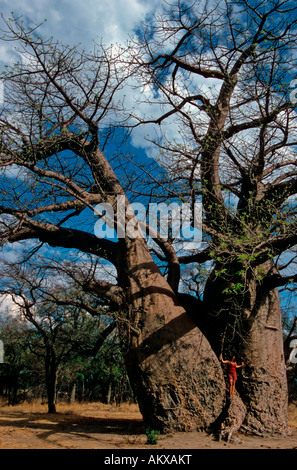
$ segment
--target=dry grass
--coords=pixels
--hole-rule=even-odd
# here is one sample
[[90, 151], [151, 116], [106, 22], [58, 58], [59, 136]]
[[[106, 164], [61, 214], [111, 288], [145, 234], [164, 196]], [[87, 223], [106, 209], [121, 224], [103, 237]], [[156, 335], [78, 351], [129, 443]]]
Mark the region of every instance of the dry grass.
[[[70, 404], [66, 402], [59, 402], [56, 406], [58, 416], [59, 415], [72, 415], [99, 418], [107, 419], [105, 418], [117, 419], [115, 418], [141, 420], [142, 418], [137, 404], [132, 404], [124, 403], [118, 406], [114, 404], [108, 405], [97, 402], [77, 403]], [[27, 414], [47, 414], [47, 405], [42, 403], [38, 400], [30, 402], [24, 402], [17, 405], [7, 405], [6, 401], [0, 398], [0, 409], [2, 413], [13, 411], [16, 413], [21, 412]]]
[[[65, 402], [59, 402], [57, 405], [57, 415], [74, 415], [84, 417], [90, 417], [106, 419], [128, 419], [141, 421], [142, 417], [137, 404], [132, 404], [124, 403], [120, 405], [113, 404], [109, 405], [98, 402], [91, 402], [81, 403], [77, 402], [72, 404]], [[42, 403], [38, 400], [30, 402], [24, 402], [17, 405], [7, 405], [7, 401], [0, 396], [0, 411], [4, 413], [12, 411], [16, 413], [20, 412], [26, 414], [47, 414], [47, 405]], [[289, 426], [292, 427], [297, 428], [297, 403], [290, 403], [288, 410], [288, 416]]]

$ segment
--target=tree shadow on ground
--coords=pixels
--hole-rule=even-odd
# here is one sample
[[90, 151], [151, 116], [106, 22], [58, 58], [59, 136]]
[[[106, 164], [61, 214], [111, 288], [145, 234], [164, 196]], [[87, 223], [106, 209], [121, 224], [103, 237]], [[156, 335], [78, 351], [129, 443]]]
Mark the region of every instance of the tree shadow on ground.
[[38, 412], [22, 412], [18, 411], [14, 412], [9, 413], [10, 418], [0, 416], [0, 434], [2, 427], [8, 426], [20, 430], [32, 431], [38, 439], [46, 440], [50, 437], [56, 434], [63, 435], [70, 437], [82, 437], [86, 439], [90, 436], [91, 438], [96, 440], [96, 435], [106, 435], [131, 436], [139, 437], [145, 433], [145, 426], [141, 419], [135, 418], [118, 418], [88, 417], [73, 413], [60, 413], [50, 414]]

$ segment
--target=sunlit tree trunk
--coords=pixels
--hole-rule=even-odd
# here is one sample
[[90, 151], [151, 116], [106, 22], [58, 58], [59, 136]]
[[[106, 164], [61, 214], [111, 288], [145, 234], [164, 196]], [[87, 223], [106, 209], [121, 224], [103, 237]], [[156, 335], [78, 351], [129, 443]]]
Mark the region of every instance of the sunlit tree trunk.
[[288, 418], [287, 414], [288, 402], [287, 381], [283, 347], [283, 341], [281, 319], [281, 312], [278, 291], [274, 290], [264, 296], [251, 321], [247, 323], [246, 334], [242, 343], [242, 352], [245, 359], [246, 365], [242, 374], [242, 380], [240, 386], [240, 394], [247, 407], [245, 425], [249, 431], [262, 433], [284, 433], [288, 431]]
[[205, 429], [216, 420], [222, 409], [225, 392], [223, 375], [219, 361], [206, 339], [179, 303], [174, 293], [154, 263], [143, 240], [128, 240], [126, 262], [127, 300], [129, 306], [126, 318], [122, 319], [119, 326], [125, 351], [125, 359], [130, 381], [136, 395], [145, 422], [155, 428], [164, 431], [176, 430], [185, 431]]
[[[288, 399], [286, 369], [284, 355], [279, 295], [277, 289], [267, 290], [257, 284], [254, 279], [249, 279], [243, 289], [244, 294], [222, 295], [218, 294], [224, 290], [224, 284], [221, 279], [209, 289], [207, 306], [212, 313], [208, 318], [209, 325], [204, 330], [217, 355], [223, 353], [224, 359], [230, 359], [234, 354], [239, 365], [242, 360], [245, 365], [238, 373], [238, 379], [236, 383], [236, 394], [239, 395], [246, 410], [243, 424], [244, 428], [257, 434], [285, 433], [288, 429], [287, 418], [287, 411]], [[211, 327], [214, 316], [217, 322]], [[262, 269], [267, 269], [267, 265], [263, 264]]]

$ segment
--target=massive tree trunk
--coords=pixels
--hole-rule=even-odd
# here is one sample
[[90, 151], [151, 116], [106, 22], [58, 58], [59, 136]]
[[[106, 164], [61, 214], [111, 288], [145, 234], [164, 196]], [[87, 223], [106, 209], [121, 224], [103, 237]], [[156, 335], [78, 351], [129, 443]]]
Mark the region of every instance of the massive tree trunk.
[[242, 376], [240, 390], [241, 396], [247, 408], [245, 425], [250, 431], [263, 434], [268, 433], [284, 433], [288, 432], [287, 416], [288, 398], [286, 373], [283, 346], [280, 303], [277, 289], [265, 294], [254, 316], [248, 323], [245, 337], [241, 347], [246, 363]]
[[217, 419], [222, 410], [225, 394], [225, 384], [220, 363], [207, 340], [179, 303], [175, 295], [153, 261], [144, 240], [126, 240], [127, 262], [125, 267], [127, 287], [126, 285], [128, 311], [126, 317], [119, 321], [119, 327], [125, 352], [125, 358], [128, 374], [139, 404], [145, 423], [164, 432], [174, 430], [187, 431], [207, 428]]
[[[242, 294], [223, 295], [226, 284], [219, 279], [208, 286], [204, 309], [208, 308], [213, 314], [209, 316], [208, 325], [204, 321], [204, 331], [217, 355], [223, 352], [224, 359], [230, 359], [234, 354], [239, 362], [244, 360], [245, 366], [239, 373], [239, 379], [236, 384], [236, 389], [246, 409], [244, 428], [256, 434], [286, 433], [288, 429], [287, 420], [287, 408], [288, 404], [287, 381], [283, 345], [280, 302], [277, 288], [269, 292], [260, 286], [253, 275], [251, 279], [247, 280]], [[262, 265], [261, 269], [268, 270], [269, 266]]]

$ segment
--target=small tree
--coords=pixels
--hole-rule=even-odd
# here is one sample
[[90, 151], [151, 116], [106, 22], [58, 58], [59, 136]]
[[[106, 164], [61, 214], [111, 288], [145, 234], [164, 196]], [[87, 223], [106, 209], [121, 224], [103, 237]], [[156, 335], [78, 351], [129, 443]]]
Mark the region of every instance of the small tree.
[[[29, 269], [17, 265], [9, 268], [9, 273], [4, 281], [10, 285], [9, 291], [6, 291], [6, 295], [10, 295], [14, 304], [18, 307], [19, 315], [34, 328], [35, 334], [30, 328], [30, 335], [25, 341], [32, 354], [44, 360], [45, 379], [48, 401], [48, 413], [56, 413], [57, 372], [62, 362], [68, 357], [77, 357], [81, 354], [85, 356], [91, 355], [95, 356], [106, 339], [115, 327], [115, 323], [111, 322], [106, 323], [100, 318], [101, 308], [92, 308], [92, 314], [98, 317], [93, 317], [85, 310], [89, 307], [87, 297], [74, 288], [69, 288], [65, 293], [65, 282], [62, 290], [61, 286], [52, 284], [50, 288], [45, 289], [42, 277], [36, 277], [32, 264]], [[38, 273], [42, 273], [42, 268], [38, 266]]]

